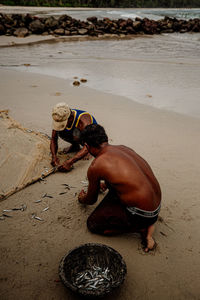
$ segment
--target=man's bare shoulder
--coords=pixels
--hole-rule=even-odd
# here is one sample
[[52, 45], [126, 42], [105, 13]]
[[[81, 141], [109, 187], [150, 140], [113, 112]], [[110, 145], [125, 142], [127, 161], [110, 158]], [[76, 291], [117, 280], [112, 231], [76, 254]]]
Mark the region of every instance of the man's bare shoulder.
[[118, 147], [118, 149], [130, 152], [135, 152], [133, 149], [127, 146], [123, 145], [119, 145], [115, 147]]
[[101, 164], [99, 164], [99, 160], [96, 158], [95, 158], [90, 165], [87, 172], [89, 178], [90, 177], [99, 177], [101, 168]]
[[104, 153], [104, 157], [103, 155], [102, 159], [105, 158], [109, 158], [110, 156], [114, 157], [112, 156], [120, 156], [126, 153], [129, 154], [135, 154], [136, 152], [132, 149], [124, 145], [109, 145]]
[[88, 170], [89, 173], [92, 174], [99, 174], [100, 176], [105, 173], [108, 168], [109, 168], [110, 160], [110, 155], [108, 153], [104, 153], [94, 159], [91, 164]]
[[104, 155], [102, 155], [100, 156], [95, 158], [92, 162], [89, 168], [90, 169], [95, 170], [99, 168], [101, 166], [104, 159]]

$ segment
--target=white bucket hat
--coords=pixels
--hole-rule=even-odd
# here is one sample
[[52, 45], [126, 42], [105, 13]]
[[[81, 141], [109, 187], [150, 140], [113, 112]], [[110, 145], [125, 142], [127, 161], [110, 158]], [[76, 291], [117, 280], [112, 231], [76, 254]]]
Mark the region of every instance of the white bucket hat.
[[52, 128], [57, 131], [60, 131], [64, 130], [67, 124], [69, 117], [71, 113], [71, 111], [69, 107], [66, 103], [62, 102], [64, 103], [59, 103], [54, 106], [52, 110], [52, 117], [53, 119]]

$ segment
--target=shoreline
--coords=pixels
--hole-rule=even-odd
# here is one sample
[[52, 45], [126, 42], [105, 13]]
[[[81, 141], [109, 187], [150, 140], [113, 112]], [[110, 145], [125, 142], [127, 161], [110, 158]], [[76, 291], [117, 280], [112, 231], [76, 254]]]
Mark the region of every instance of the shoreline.
[[[103, 90], [112, 94], [124, 96], [135, 101], [152, 106], [171, 110], [188, 115], [200, 117], [200, 107], [198, 99], [199, 88], [198, 77], [200, 76], [199, 67], [200, 60], [198, 53], [200, 33], [187, 33], [183, 35], [176, 33], [175, 34], [151, 35], [118, 36], [108, 34], [96, 37], [82, 36], [71, 36], [67, 37], [61, 36], [32, 35], [24, 38], [9, 36], [0, 36], [1, 66], [16, 69], [43, 74], [47, 74], [67, 79], [73, 80], [72, 76], [85, 77], [88, 82], [84, 85], [97, 90]], [[105, 47], [109, 47], [109, 51], [105, 51]], [[98, 72], [96, 72], [96, 66], [98, 66]], [[123, 55], [126, 51], [127, 55]]]
[[93, 36], [87, 36], [89, 35], [81, 36], [80, 35], [74, 36], [56, 36], [50, 35], [46, 36], [42, 35], [31, 35], [26, 37], [4, 36], [0, 36], [0, 48], [19, 46], [26, 46], [44, 43], [52, 43], [67, 42], [80, 41], [111, 40], [125, 40], [134, 39], [142, 37], [148, 38], [152, 38], [152, 36], [146, 35], [139, 35], [139, 34], [134, 36], [132, 35], [120, 35], [120, 36], [116, 34], [106, 34], [97, 37]]
[[[66, 102], [64, 94], [64, 90], [68, 90], [72, 96], [72, 98], [77, 97], [81, 97], [82, 93], [86, 93], [90, 97], [90, 101], [96, 95], [103, 98], [101, 100], [102, 104], [106, 104], [107, 98], [111, 101], [110, 105], [117, 105], [117, 109], [119, 109], [122, 103], [127, 108], [130, 106], [136, 107], [138, 112], [140, 111], [154, 113], [159, 115], [160, 113], [166, 118], [170, 116], [175, 119], [183, 119], [187, 124], [193, 123], [196, 127], [200, 122], [199, 117], [184, 114], [174, 111], [166, 110], [161, 108], [155, 107], [134, 101], [127, 97], [110, 93], [103, 91], [97, 90], [88, 86], [84, 86], [84, 84], [78, 87], [73, 87], [73, 80], [63, 78], [52, 75], [30, 72], [26, 72], [22, 70], [10, 70], [6, 68], [0, 68], [0, 72], [2, 80], [0, 86], [3, 90], [6, 82], [9, 77], [14, 84], [14, 89], [18, 88], [18, 84], [15, 79], [19, 77], [19, 81], [22, 83], [24, 80], [28, 82], [31, 80], [38, 83], [42, 80], [45, 84], [46, 88], [48, 80], [51, 82], [55, 82], [55, 86], [54, 86], [48, 91], [43, 90], [43, 92], [50, 93], [52, 98], [60, 100], [57, 102]], [[13, 92], [12, 90], [7, 90], [6, 99], [0, 102], [1, 107], [1, 109], [10, 109], [6, 105], [14, 104], [14, 102], [10, 102], [9, 99], [12, 98]], [[56, 86], [60, 87], [62, 90], [62, 93], [56, 92], [53, 95], [53, 90]], [[36, 88], [40, 86], [34, 85], [27, 86], [25, 91], [22, 91], [22, 94], [31, 88]], [[25, 123], [30, 120], [25, 118], [19, 121], [24, 122], [25, 120], [24, 126], [28, 128], [28, 123]], [[20, 117], [20, 109], [17, 114], [14, 114], [15, 119]], [[44, 128], [36, 127], [35, 126], [34, 130], [45, 130]], [[94, 106], [101, 106], [101, 103], [97, 104], [96, 100]], [[51, 100], [52, 105], [56, 104], [56, 102]], [[24, 100], [22, 99], [19, 103], [23, 104]], [[86, 102], [83, 104], [87, 106], [90, 104]], [[64, 88], [64, 84], [68, 84], [66, 88]], [[51, 106], [48, 113], [51, 114]], [[69, 104], [73, 105], [70, 100], [69, 98]], [[43, 123], [47, 122], [46, 118]], [[12, 109], [14, 113], [14, 106]], [[35, 98], [34, 94], [32, 98]], [[27, 102], [27, 108], [29, 107]]]
[[[8, 69], [18, 70], [27, 73], [43, 74], [67, 80], [72, 83], [74, 77], [87, 78], [87, 83], [83, 86], [99, 91], [104, 91], [113, 95], [119, 95], [143, 104], [199, 118], [200, 108], [198, 98], [199, 57], [194, 52], [194, 48], [199, 42], [193, 43], [193, 49], [187, 48], [181, 53], [177, 52], [177, 56], [166, 55], [166, 50], [158, 56], [154, 56], [154, 52], [162, 43], [164, 50], [166, 46], [170, 50], [170, 45], [174, 45], [174, 40], [178, 41], [176, 44], [178, 47], [179, 39], [183, 36], [175, 36], [171, 38], [167, 36], [157, 36], [137, 36], [137, 38], [117, 38], [112, 36], [104, 37], [103, 39], [82, 37], [80, 40], [78, 37], [70, 37], [67, 41], [56, 37], [52, 40], [43, 36], [33, 36], [22, 38], [0, 37], [1, 61], [1, 65], [2, 69]], [[142, 50], [149, 46], [148, 54], [144, 55], [140, 54], [140, 49]], [[110, 51], [108, 55], [103, 51], [106, 45], [110, 47]], [[123, 49], [127, 52], [129, 56], [123, 57]], [[191, 58], [188, 58], [188, 53], [194, 54]], [[192, 41], [192, 37], [188, 37], [187, 39]], [[181, 45], [184, 47], [185, 39]], [[98, 72], [96, 72], [96, 66], [98, 66]], [[19, 42], [16, 46], [14, 41]], [[132, 52], [135, 56], [130, 56]], [[23, 51], [24, 55], [20, 56]]]

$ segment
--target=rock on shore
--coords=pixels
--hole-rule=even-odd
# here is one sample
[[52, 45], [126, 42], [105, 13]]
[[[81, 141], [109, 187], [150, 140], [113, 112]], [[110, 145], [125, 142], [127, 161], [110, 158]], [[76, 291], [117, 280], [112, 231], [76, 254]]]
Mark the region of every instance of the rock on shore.
[[130, 19], [124, 20], [126, 19], [110, 20], [109, 18], [99, 19], [92, 17], [87, 18], [87, 21], [83, 21], [75, 19], [67, 15], [63, 15], [59, 17], [49, 17], [43, 18], [28, 14], [15, 14], [9, 15], [0, 13], [0, 35], [13, 35], [19, 37], [25, 37], [32, 34], [54, 35], [61, 36], [86, 35], [93, 36], [108, 34], [124, 35], [147, 34], [155, 34], [179, 32], [181, 33], [188, 32], [200, 32], [200, 19], [180, 20], [173, 18], [165, 17], [164, 19], [156, 21], [146, 18], [142, 19], [138, 18], [134, 20]]

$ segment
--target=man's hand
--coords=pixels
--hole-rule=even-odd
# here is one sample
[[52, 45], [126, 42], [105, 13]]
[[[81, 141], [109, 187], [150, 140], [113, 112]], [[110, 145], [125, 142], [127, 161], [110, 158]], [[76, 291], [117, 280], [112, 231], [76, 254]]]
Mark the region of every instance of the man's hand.
[[92, 155], [89, 153], [87, 153], [83, 158], [83, 160], [88, 160], [92, 158]]
[[85, 201], [86, 195], [87, 193], [82, 189], [80, 193], [79, 194], [78, 199], [80, 203], [84, 204], [85, 203], [84, 199]]
[[58, 170], [63, 172], [68, 171], [70, 171], [72, 168], [73, 164], [71, 160], [69, 160], [65, 161], [62, 165], [59, 166]]
[[105, 192], [107, 190], [107, 186], [105, 182], [101, 182], [100, 185], [100, 192]]
[[58, 158], [56, 157], [52, 157], [51, 165], [54, 167], [61, 165], [60, 164], [60, 162]]

